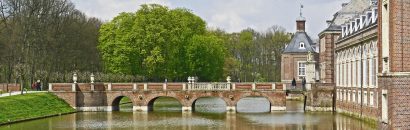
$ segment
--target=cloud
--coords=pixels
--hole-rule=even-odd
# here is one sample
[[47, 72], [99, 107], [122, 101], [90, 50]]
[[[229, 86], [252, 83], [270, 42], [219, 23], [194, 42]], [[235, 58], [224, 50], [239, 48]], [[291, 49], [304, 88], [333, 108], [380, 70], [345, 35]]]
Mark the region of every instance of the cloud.
[[167, 6], [172, 6], [170, 2], [167, 0], [72, 0], [72, 1], [76, 6], [76, 8], [82, 11], [89, 16], [99, 18], [103, 20], [110, 20], [122, 12], [134, 12], [138, 10], [142, 4], [153, 4], [151, 3], [159, 4]]
[[337, 12], [341, 7], [341, 3], [347, 2], [349, 0], [268, 0], [73, 0], [79, 10], [80, 9], [90, 16], [97, 17], [103, 20], [110, 20], [121, 12], [136, 12], [141, 4], [146, 4], [155, 3], [167, 6], [171, 8], [183, 7], [191, 10], [197, 15], [204, 19], [208, 23], [208, 27], [225, 29], [228, 32], [238, 32], [249, 27], [259, 31], [264, 31], [274, 25], [282, 26], [290, 32], [294, 32], [296, 28], [295, 21], [299, 14], [300, 4], [304, 4], [303, 13], [307, 20], [307, 31], [312, 37], [316, 38], [319, 32], [326, 28], [326, 22], [324, 21], [331, 19], [333, 14]]

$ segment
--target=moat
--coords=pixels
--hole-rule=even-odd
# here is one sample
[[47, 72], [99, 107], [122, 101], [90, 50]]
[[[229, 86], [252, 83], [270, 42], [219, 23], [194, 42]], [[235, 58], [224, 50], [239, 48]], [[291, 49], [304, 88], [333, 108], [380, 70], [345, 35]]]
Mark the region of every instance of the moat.
[[7, 129], [7, 130], [36, 129], [63, 130], [68, 129], [109, 129], [113, 130], [122, 129], [147, 129], [145, 130], [158, 129], [190, 130], [211, 129], [253, 129], [257, 130], [266, 129], [321, 129], [325, 130], [334, 129], [376, 129], [369, 124], [360, 120], [339, 114], [335, 114], [330, 112], [303, 112], [303, 102], [295, 101], [287, 101], [287, 112], [269, 112], [269, 102], [264, 98], [246, 98], [239, 102], [237, 108], [238, 113], [229, 113], [225, 112], [226, 105], [220, 98], [201, 98], [195, 105], [195, 112], [189, 113], [182, 113], [180, 105], [178, 102], [171, 99], [158, 99], [154, 105], [154, 111], [150, 112], [132, 112], [132, 106], [126, 104], [121, 106], [121, 111], [117, 112], [84, 112], [47, 118], [0, 126], [0, 130]]

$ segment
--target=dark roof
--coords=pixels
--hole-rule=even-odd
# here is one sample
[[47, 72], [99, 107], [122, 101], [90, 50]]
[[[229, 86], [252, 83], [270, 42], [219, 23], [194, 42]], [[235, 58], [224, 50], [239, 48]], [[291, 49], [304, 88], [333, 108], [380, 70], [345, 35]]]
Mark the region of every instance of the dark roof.
[[340, 25], [335, 25], [334, 24], [330, 25], [327, 29], [324, 30], [327, 31], [341, 31], [342, 29]]
[[[311, 39], [306, 33], [307, 32], [296, 32], [291, 41], [286, 48], [285, 47], [284, 53], [306, 53], [310, 51], [310, 52], [314, 53], [315, 51], [313, 47], [311, 46], [315, 44]], [[299, 47], [301, 42], [303, 42], [305, 44], [305, 48], [304, 49], [300, 49]]]

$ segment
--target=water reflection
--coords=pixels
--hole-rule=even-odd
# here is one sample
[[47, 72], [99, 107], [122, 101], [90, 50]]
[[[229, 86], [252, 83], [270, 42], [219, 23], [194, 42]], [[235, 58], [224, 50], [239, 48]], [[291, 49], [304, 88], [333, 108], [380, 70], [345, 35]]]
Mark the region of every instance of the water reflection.
[[[297, 112], [300, 110], [295, 108], [297, 111], [287, 112], [261, 113], [202, 113], [160, 112], [156, 111], [147, 113], [139, 112], [85, 112], [42, 119], [30, 121], [4, 126], [0, 126], [0, 130], [14, 130], [37, 129], [62, 130], [85, 129], [109, 129], [113, 130], [138, 129], [144, 130], [159, 129], [191, 130], [228, 129], [244, 129], [257, 130], [272, 129], [285, 130], [289, 129], [293, 130], [302, 129], [327, 130], [336, 129], [334, 130], [355, 129], [372, 129], [368, 124], [352, 118], [337, 114], [327, 113], [311, 113]], [[246, 106], [253, 107], [261, 105], [259, 99], [253, 102], [251, 102]], [[224, 105], [225, 103], [218, 105], [202, 105], [205, 107], [218, 107], [223, 108], [219, 105]], [[298, 102], [291, 102], [295, 105], [299, 107]], [[198, 105], [201, 106], [200, 101]]]
[[269, 100], [263, 97], [246, 97], [241, 99], [240, 99], [237, 104], [237, 112], [244, 113], [263, 113], [270, 112], [270, 105], [271, 107]]
[[193, 108], [194, 106], [193, 110], [196, 112], [205, 113], [222, 113], [226, 112], [226, 106], [227, 106], [224, 100], [220, 98], [214, 97], [202, 97], [204, 98], [200, 98], [195, 101], [194, 100]]

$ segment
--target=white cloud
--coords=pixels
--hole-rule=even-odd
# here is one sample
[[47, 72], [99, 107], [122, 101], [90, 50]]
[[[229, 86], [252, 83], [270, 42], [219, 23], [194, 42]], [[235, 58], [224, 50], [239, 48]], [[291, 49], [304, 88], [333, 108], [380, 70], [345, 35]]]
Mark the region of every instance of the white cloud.
[[141, 4], [150, 4], [154, 3], [163, 5], [167, 6], [171, 6], [171, 3], [167, 0], [72, 0], [72, 1], [76, 6], [76, 8], [82, 11], [88, 15], [89, 16], [95, 17], [99, 18], [103, 20], [110, 20], [122, 12], [133, 12], [137, 11], [140, 7]]
[[304, 4], [304, 16], [307, 20], [307, 32], [313, 37], [317, 37], [317, 34], [326, 27], [325, 21], [331, 18], [333, 14], [341, 8], [341, 3], [348, 1], [349, 0], [268, 0], [73, 0], [79, 10], [84, 11], [87, 15], [99, 18], [103, 20], [110, 20], [121, 12], [134, 12], [138, 10], [141, 4], [146, 4], [155, 3], [168, 6], [172, 8], [181, 7], [188, 8], [207, 22], [209, 27], [223, 29], [229, 32], [238, 32], [249, 27], [250, 27], [258, 31], [264, 31], [272, 25], [277, 25], [282, 26], [288, 30], [286, 31], [293, 32], [295, 29], [295, 21], [299, 14], [299, 8], [301, 3]]

